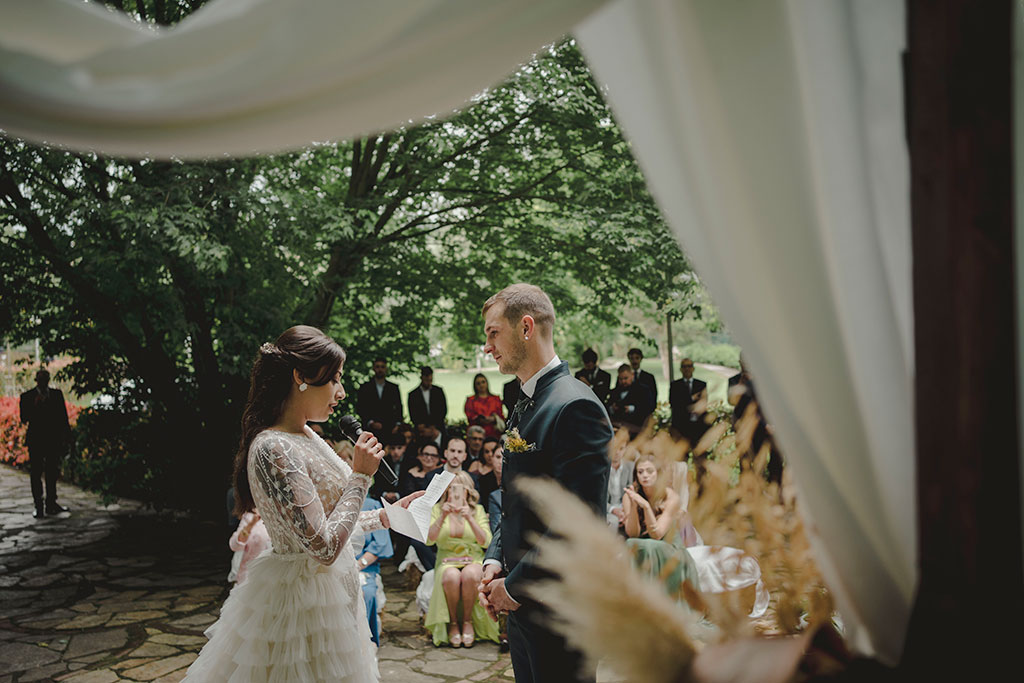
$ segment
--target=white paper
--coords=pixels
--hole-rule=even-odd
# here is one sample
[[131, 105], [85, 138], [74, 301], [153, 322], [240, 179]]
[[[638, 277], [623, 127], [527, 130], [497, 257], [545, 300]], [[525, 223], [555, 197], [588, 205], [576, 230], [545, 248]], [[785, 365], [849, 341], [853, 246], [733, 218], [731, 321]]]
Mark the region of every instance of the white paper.
[[383, 504], [392, 530], [420, 542], [426, 542], [431, 515], [431, 510], [454, 478], [454, 473], [445, 471], [435, 476], [431, 481], [423, 496], [416, 499], [406, 508], [384, 501]]

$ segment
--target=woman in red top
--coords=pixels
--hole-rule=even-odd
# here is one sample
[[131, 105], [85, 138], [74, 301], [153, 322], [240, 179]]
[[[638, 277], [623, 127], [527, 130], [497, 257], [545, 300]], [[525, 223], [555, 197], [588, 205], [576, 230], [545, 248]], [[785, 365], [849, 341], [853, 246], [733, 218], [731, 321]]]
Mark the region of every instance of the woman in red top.
[[489, 437], [499, 437], [504, 428], [504, 418], [502, 401], [500, 397], [490, 393], [488, 379], [482, 374], [477, 374], [474, 378], [474, 395], [467, 398], [465, 406], [465, 411], [469, 425], [481, 425]]

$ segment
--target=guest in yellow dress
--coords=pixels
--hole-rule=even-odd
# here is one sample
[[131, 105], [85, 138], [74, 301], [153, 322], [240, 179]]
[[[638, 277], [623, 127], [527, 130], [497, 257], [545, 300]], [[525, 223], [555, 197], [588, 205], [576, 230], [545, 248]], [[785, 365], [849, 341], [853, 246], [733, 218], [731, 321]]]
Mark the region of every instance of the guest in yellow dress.
[[477, 637], [499, 642], [498, 623], [491, 619], [477, 600], [477, 587], [482, 574], [482, 560], [491, 538], [489, 523], [483, 507], [478, 504], [479, 495], [468, 472], [459, 472], [433, 509], [427, 542], [438, 546], [434, 573], [434, 586], [424, 625], [431, 632], [435, 646], [450, 642], [452, 647], [471, 647]]

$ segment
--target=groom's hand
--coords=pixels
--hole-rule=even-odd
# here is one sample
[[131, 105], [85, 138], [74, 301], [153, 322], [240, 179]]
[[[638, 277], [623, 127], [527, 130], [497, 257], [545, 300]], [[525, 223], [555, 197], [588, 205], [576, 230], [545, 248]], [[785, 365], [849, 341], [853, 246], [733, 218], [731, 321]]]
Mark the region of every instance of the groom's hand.
[[498, 613], [516, 611], [521, 605], [509, 595], [505, 587], [505, 578], [497, 578], [491, 580], [484, 588], [481, 594], [481, 603], [492, 618], [496, 619]]
[[496, 613], [490, 604], [488, 589], [488, 585], [501, 573], [501, 568], [499, 564], [489, 562], [485, 564], [482, 575], [481, 580], [478, 585], [478, 598], [480, 603], [485, 609], [492, 619], [496, 619]]

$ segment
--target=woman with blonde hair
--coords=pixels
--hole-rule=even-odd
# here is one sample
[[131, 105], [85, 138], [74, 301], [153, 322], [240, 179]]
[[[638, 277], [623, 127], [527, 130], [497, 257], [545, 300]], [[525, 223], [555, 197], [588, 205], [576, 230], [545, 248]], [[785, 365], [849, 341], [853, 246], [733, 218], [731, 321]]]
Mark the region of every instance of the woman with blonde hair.
[[499, 642], [499, 631], [497, 622], [491, 619], [479, 602], [477, 589], [482, 573], [482, 561], [491, 538], [489, 523], [470, 475], [459, 471], [432, 511], [432, 521], [428, 533], [428, 543], [436, 544], [438, 550], [434, 573], [434, 586], [424, 624], [432, 634], [434, 645], [450, 643], [452, 647], [471, 647], [476, 637]]

